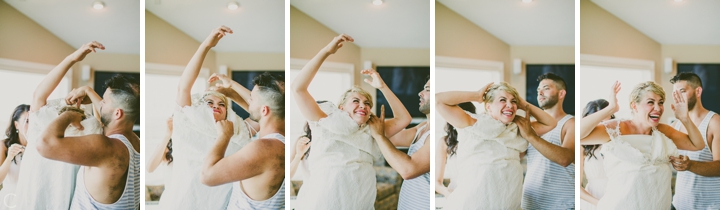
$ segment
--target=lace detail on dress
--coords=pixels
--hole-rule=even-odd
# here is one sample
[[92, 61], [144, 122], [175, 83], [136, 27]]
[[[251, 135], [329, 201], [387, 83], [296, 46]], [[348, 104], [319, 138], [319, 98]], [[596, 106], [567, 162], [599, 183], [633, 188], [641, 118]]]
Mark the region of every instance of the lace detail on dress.
[[673, 142], [655, 127], [652, 128], [650, 137], [652, 138], [650, 148], [651, 148], [650, 153], [644, 153], [627, 142], [623, 140], [622, 133], [620, 133], [620, 125], [623, 120], [609, 120], [602, 123], [605, 127], [611, 139], [611, 142], [604, 144], [602, 151], [604, 153], [612, 153], [619, 158], [629, 162], [632, 162], [638, 164], [669, 164], [668, 160], [669, 156], [677, 155], [677, 149]]

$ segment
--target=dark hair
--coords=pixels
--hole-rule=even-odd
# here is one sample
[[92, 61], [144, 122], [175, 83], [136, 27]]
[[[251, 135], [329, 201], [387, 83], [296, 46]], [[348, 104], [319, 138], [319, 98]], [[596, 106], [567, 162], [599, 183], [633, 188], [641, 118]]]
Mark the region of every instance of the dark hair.
[[109, 88], [115, 100], [116, 104], [119, 104], [124, 113], [128, 116], [128, 119], [134, 122], [140, 117], [140, 86], [139, 82], [136, 78], [123, 76], [122, 74], [116, 74], [111, 78], [105, 81], [105, 87]]
[[697, 74], [688, 72], [684, 72], [676, 75], [670, 80], [671, 84], [674, 84], [679, 81], [685, 81], [690, 84], [693, 88], [702, 87], [702, 83], [701, 79]]
[[168, 150], [169, 151], [165, 154], [165, 158], [168, 162], [166, 163], [169, 164], [173, 162], [173, 158], [172, 153], [173, 152], [172, 145], [172, 138], [171, 138], [168, 143], [166, 147]]
[[[7, 149], [4, 155], [7, 156], [10, 148], [12, 144], [20, 144], [19, 131], [14, 122], [15, 122], [19, 121], [22, 114], [29, 111], [30, 107], [30, 105], [25, 104], [21, 104], [15, 108], [11, 117], [9, 125], [7, 129], [6, 128], [6, 133], [7, 139], [4, 140], [4, 143]], [[17, 164], [15, 159], [13, 156], [13, 162]]]
[[[596, 99], [598, 100], [590, 101], [585, 107], [582, 116], [583, 118], [589, 115], [599, 111], [608, 106], [609, 102], [604, 99]], [[583, 145], [584, 149], [583, 153], [588, 159], [593, 157], [597, 159], [597, 158], [594, 154], [595, 150], [601, 146], [599, 145]], [[612, 114], [611, 119], [613, 119], [616, 117]]]
[[[447, 123], [445, 127], [445, 131], [448, 135], [444, 137], [444, 140], [447, 146], [447, 152], [449, 156], [453, 156], [456, 153], [458, 141], [457, 139], [458, 135], [457, 131], [454, 127], [454, 126], [449, 123]], [[464, 110], [472, 113], [476, 113], [476, 109], [475, 105], [470, 102], [464, 102], [457, 105]]]
[[538, 82], [543, 81], [541, 80], [547, 79], [551, 80], [557, 84], [558, 85], [557, 88], [562, 90], [566, 90], [566, 84], [565, 80], [561, 77], [553, 73], [549, 72], [539, 76], [537, 79]]
[[264, 72], [253, 79], [253, 83], [258, 86], [261, 97], [268, 99], [267, 102], [271, 104], [266, 104], [271, 110], [273, 114], [284, 120], [285, 115], [285, 111], [284, 82], [284, 76], [268, 73], [270, 72]]

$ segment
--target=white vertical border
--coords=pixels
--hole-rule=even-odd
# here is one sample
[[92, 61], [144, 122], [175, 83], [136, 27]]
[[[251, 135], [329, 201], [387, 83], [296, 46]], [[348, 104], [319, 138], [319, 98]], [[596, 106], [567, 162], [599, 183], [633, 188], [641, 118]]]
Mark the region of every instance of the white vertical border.
[[[289, 77], [291, 76], [290, 69], [291, 64], [290, 55], [290, 0], [284, 0], [285, 4], [284, 9], [284, 31], [285, 39], [284, 43], [285, 47], [284, 49], [285, 83], [285, 136], [289, 135], [291, 126], [291, 116], [289, 107], [293, 104], [290, 102], [288, 93], [287, 92], [287, 87], [291, 87], [292, 78]], [[294, 142], [286, 140], [285, 149], [285, 209], [291, 210], [292, 208], [290, 205], [291, 197], [292, 183], [290, 173], [290, 155], [294, 145], [288, 145], [287, 142]]]
[[145, 137], [146, 127], [145, 114], [145, 75], [146, 71], [145, 70], [146, 66], [145, 64], [146, 60], [145, 47], [145, 0], [139, 0], [140, 17], [140, 21], [139, 25], [140, 29], [140, 44], [140, 94], [140, 120], [141, 124], [140, 133], [141, 144], [140, 146], [141, 150], [140, 163], [141, 172], [140, 179], [140, 185], [142, 189], [140, 193], [141, 202], [140, 205], [140, 209], [145, 209], [146, 201], [146, 193], [147, 189], [145, 179], [147, 174], [146, 167], [147, 148]]
[[582, 114], [577, 114], [582, 112], [583, 105], [580, 102], [581, 85], [580, 84], [580, 76], [581, 72], [579, 68], [580, 66], [580, 1], [576, 0], [574, 3], [575, 14], [574, 29], [574, 47], [575, 80], [575, 126], [575, 153], [575, 159], [574, 163], [575, 171], [575, 209], [579, 209], [581, 204], [580, 195], [580, 185], [582, 181], [582, 177], [580, 177], [580, 165], [577, 161], [582, 161], [581, 158], [582, 147], [580, 143], [580, 122], [582, 119]]
[[435, 209], [435, 183], [434, 185], [436, 179], [435, 174], [435, 157], [437, 137], [436, 133], [434, 132], [437, 125], [433, 122], [436, 116], [435, 115], [435, 85], [436, 65], [435, 42], [435, 0], [429, 0], [430, 6], [430, 31], [429, 29], [430, 37], [430, 97], [430, 119], [427, 119], [430, 126], [430, 137], [431, 141], [430, 150], [430, 190], [429, 194], [430, 198], [430, 209]]

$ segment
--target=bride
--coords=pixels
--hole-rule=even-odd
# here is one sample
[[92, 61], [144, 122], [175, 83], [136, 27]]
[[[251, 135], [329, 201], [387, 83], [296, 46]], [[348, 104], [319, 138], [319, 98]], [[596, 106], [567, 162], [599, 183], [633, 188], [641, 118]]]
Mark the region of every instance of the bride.
[[[503, 82], [498, 84], [490, 83], [479, 91], [450, 91], [436, 94], [437, 111], [448, 123], [457, 128], [458, 136], [458, 142], [456, 150], [458, 169], [453, 181], [458, 186], [447, 196], [445, 209], [520, 209], [522, 193], [523, 169], [520, 163], [520, 154], [526, 151], [529, 142], [521, 136], [519, 126], [532, 126], [539, 136], [550, 131], [557, 125], [553, 117], [522, 99], [514, 88]], [[457, 105], [472, 101], [484, 103], [485, 113], [475, 115], [465, 111]], [[516, 116], [517, 109], [522, 109], [535, 118], [539, 121], [530, 123], [522, 117]]]
[[[191, 95], [190, 91], [200, 71], [204, 59], [209, 50], [217, 44], [220, 39], [228, 33], [233, 33], [229, 27], [221, 26], [213, 31], [204, 41], [193, 56], [183, 72], [179, 83], [176, 102], [177, 106], [173, 116], [172, 146], [173, 152], [173, 165], [169, 182], [167, 182], [159, 203], [160, 209], [225, 209], [229, 200], [232, 184], [227, 184], [211, 187], [204, 185], [200, 182], [201, 167], [205, 156], [214, 144], [218, 134], [215, 127], [216, 122], [224, 119], [233, 122], [235, 133], [225, 154], [229, 155], [237, 151], [250, 141], [250, 136], [255, 134], [245, 122], [230, 109], [230, 102], [226, 96], [216, 91], [207, 91], [201, 94]], [[234, 101], [242, 106], [247, 107], [245, 101]]]
[[[371, 136], [367, 122], [370, 117], [373, 104], [370, 94], [357, 87], [352, 88], [343, 94], [337, 106], [327, 103], [317, 104], [308, 91], [309, 86], [324, 60], [343, 46], [343, 42], [350, 42], [354, 41], [349, 35], [341, 34], [335, 38], [325, 47], [306, 65], [296, 77], [292, 84], [293, 96], [303, 115], [309, 122], [313, 135], [313, 145], [309, 155], [310, 169], [313, 175], [305, 180], [297, 198], [297, 209], [372, 209], [376, 198], [376, 181], [373, 161], [381, 155], [378, 146]], [[385, 135], [390, 137], [402, 130], [411, 122], [411, 116], [401, 102], [384, 83], [377, 72], [373, 70], [364, 70], [360, 73], [368, 75], [372, 78], [365, 81], [382, 92], [387, 99], [392, 109], [394, 118], [385, 121]]]
[[705, 147], [700, 131], [689, 118], [687, 100], [678, 91], [672, 92], [675, 103], [671, 106], [677, 118], [688, 129], [688, 135], [674, 129], [670, 126], [659, 122], [664, 111], [665, 91], [656, 83], [650, 81], [637, 85], [632, 91], [630, 97], [630, 106], [633, 114], [630, 120], [614, 120], [604, 121], [620, 109], [617, 103], [617, 94], [620, 89], [620, 83], [615, 82], [612, 88], [612, 94], [609, 99], [609, 106], [584, 118], [581, 122], [581, 144], [588, 145], [603, 144], [601, 151], [604, 156], [604, 166], [608, 180], [605, 195], [597, 202], [597, 209], [670, 209], [672, 196], [671, 189], [672, 171], [668, 157], [677, 156], [677, 149], [699, 151]]
[[[52, 160], [42, 157], [36, 149], [36, 145], [42, 133], [53, 120], [57, 117], [60, 110], [67, 105], [73, 103], [64, 99], [48, 100], [48, 98], [74, 63], [81, 61], [91, 52], [95, 52], [96, 48], [105, 49], [103, 45], [97, 42], [92, 42], [84, 45], [66, 58], [46, 75], [35, 90], [29, 113], [29, 123], [26, 134], [27, 142], [27, 147], [25, 148], [14, 198], [18, 202], [16, 209], [68, 209], [74, 192], [76, 176], [79, 166], [59, 161]], [[102, 134], [103, 130], [98, 115], [94, 117], [89, 117], [81, 122], [84, 130], [78, 130], [70, 125], [66, 131], [66, 136], [73, 136], [95, 134]], [[96, 95], [88, 95], [90, 100], [97, 106], [101, 96]], [[92, 115], [92, 106], [85, 107], [86, 115]], [[8, 201], [14, 197], [9, 197], [5, 202], [12, 203]]]

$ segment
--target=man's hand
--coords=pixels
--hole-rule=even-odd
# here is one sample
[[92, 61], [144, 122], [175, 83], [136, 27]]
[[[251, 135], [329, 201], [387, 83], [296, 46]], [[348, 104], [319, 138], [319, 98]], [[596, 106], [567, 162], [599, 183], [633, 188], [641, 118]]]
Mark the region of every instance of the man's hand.
[[516, 115], [514, 120], [513, 121], [518, 127], [518, 129], [522, 137], [526, 139], [529, 139], [533, 137], [537, 136], [537, 134], [532, 127], [530, 119], [531, 113], [531, 109], [529, 109], [529, 104], [525, 104], [526, 115], [527, 117], [518, 116]]
[[380, 115], [379, 119], [377, 116], [372, 115], [368, 121], [368, 126], [369, 126], [371, 130], [371, 134], [374, 136], [383, 135], [385, 135], [385, 131], [384, 127], [385, 123], [384, 106], [383, 104], [381, 107]]
[[218, 133], [219, 136], [227, 137], [228, 138], [232, 137], [234, 133], [234, 129], [233, 122], [226, 120], [221, 120], [216, 122], [216, 129]]
[[674, 169], [675, 169], [678, 171], [685, 171], [690, 169], [691, 165], [691, 163], [688, 157], [688, 156], [681, 155], [678, 157], [670, 156], [669, 158], [672, 165]]

